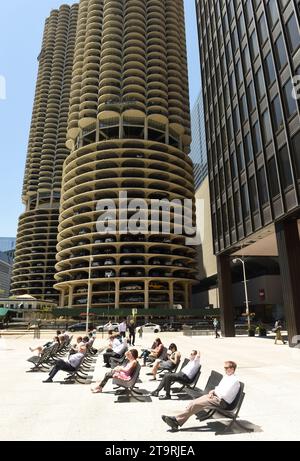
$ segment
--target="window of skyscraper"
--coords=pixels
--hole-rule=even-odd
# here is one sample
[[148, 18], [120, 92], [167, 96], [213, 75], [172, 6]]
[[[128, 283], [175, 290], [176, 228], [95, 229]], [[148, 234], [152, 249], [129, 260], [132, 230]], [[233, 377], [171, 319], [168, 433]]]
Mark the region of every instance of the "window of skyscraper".
[[236, 73], [237, 83], [239, 87], [243, 81], [243, 72], [242, 67], [241, 60], [239, 59], [236, 65]]
[[236, 88], [236, 84], [235, 79], [233, 71], [229, 76], [229, 82], [231, 97], [233, 98], [236, 94], [237, 90]]
[[229, 184], [230, 182], [230, 165], [228, 160], [226, 160], [225, 165], [225, 178], [226, 184]]
[[229, 63], [231, 62], [233, 57], [232, 54], [231, 44], [230, 41], [228, 41], [225, 47], [227, 62]]
[[270, 189], [271, 197], [274, 198], [278, 196], [280, 191], [279, 186], [278, 175], [276, 165], [275, 157], [272, 157], [268, 162], [268, 173], [269, 177]]
[[237, 25], [238, 23], [238, 28], [240, 39], [241, 40], [244, 36], [246, 32], [245, 24], [243, 14], [241, 14], [238, 19]]
[[230, 103], [230, 101], [229, 88], [227, 82], [224, 87], [224, 94], [225, 106], [228, 107]]
[[284, 10], [287, 5], [289, 2], [289, 0], [279, 0], [280, 5], [282, 10]]
[[227, 120], [227, 128], [228, 138], [229, 144], [232, 140], [233, 138], [233, 125], [231, 116], [229, 116], [229, 118]]
[[289, 159], [287, 146], [284, 146], [279, 152], [278, 157], [279, 165], [281, 180], [284, 190], [293, 184], [293, 180], [290, 161]]
[[228, 221], [227, 208], [225, 203], [222, 207], [222, 216], [224, 231], [227, 232], [228, 232]]
[[246, 99], [246, 95], [244, 93], [240, 100], [240, 114], [242, 122], [242, 125], [248, 118], [247, 103]]
[[266, 110], [262, 115], [262, 131], [264, 143], [264, 145], [266, 145], [271, 141], [272, 137], [272, 131], [271, 127], [270, 116], [268, 110]]
[[250, 40], [250, 49], [251, 57], [253, 61], [255, 60], [259, 53], [259, 50], [257, 36], [255, 31], [254, 30], [250, 37], [249, 42]]
[[234, 106], [236, 107], [233, 110], [233, 120], [234, 130], [235, 134], [239, 131], [241, 127], [240, 123], [240, 119], [239, 115], [238, 106]]
[[256, 100], [254, 86], [253, 81], [251, 81], [248, 86], [246, 90], [249, 110], [250, 113], [255, 109], [256, 105]]
[[258, 31], [261, 45], [263, 45], [267, 39], [268, 38], [268, 34], [267, 29], [265, 17], [264, 12], [259, 19], [258, 24]]
[[245, 217], [249, 216], [250, 212], [249, 198], [248, 196], [247, 185], [245, 184], [241, 187], [241, 191], [242, 205], [244, 217]]
[[288, 63], [287, 56], [285, 45], [284, 43], [282, 34], [280, 34], [278, 38], [275, 42], [275, 57], [277, 64], [278, 68], [281, 69]]
[[245, 16], [247, 24], [249, 25], [253, 18], [253, 15], [252, 4], [251, 0], [245, 0], [244, 4], [245, 12]]
[[277, 22], [279, 18], [278, 16], [277, 1], [273, 0], [269, 0], [267, 4], [267, 12], [271, 28], [275, 27], [274, 26]]
[[266, 177], [265, 173], [265, 169], [263, 166], [262, 168], [258, 170], [257, 178], [258, 182], [259, 195], [260, 199], [262, 205], [265, 205], [268, 201], [268, 195]]
[[239, 42], [238, 35], [236, 27], [235, 26], [234, 30], [231, 35], [232, 39], [232, 43], [233, 53], [234, 55], [236, 51], [239, 47]]
[[240, 143], [237, 147], [237, 159], [238, 163], [239, 171], [241, 171], [245, 169], [245, 162], [244, 158], [243, 149], [242, 143]]
[[266, 81], [268, 86], [269, 86], [274, 83], [274, 82], [276, 78], [275, 68], [273, 60], [272, 54], [273, 53], [269, 52], [264, 61], [265, 65], [266, 75]]
[[253, 127], [253, 147], [255, 155], [259, 154], [261, 152], [262, 148], [261, 136], [260, 133], [259, 124], [260, 123], [256, 122]]
[[230, 229], [234, 227], [234, 214], [233, 201], [232, 197], [229, 197], [228, 202], [228, 213]]
[[297, 113], [297, 104], [295, 100], [292, 96], [292, 89], [293, 91], [292, 85], [292, 81], [293, 80], [289, 79], [283, 88], [283, 98], [285, 110], [287, 118], [291, 117]]
[[288, 38], [288, 42], [291, 53], [293, 53], [297, 50], [300, 45], [300, 37], [298, 24], [296, 18], [294, 14], [292, 14], [288, 21], [286, 25], [286, 29]]
[[291, 153], [295, 164], [296, 171], [296, 175], [299, 181], [300, 179], [300, 132], [298, 132], [292, 139], [292, 149]]
[[247, 74], [250, 69], [251, 66], [250, 59], [249, 49], [247, 44], [242, 53], [242, 58], [244, 69], [245, 76]]
[[227, 14], [225, 13], [222, 18], [223, 28], [224, 38], [229, 30], [228, 19], [228, 18]]
[[253, 159], [253, 152], [251, 136], [249, 131], [245, 137], [245, 156], [247, 164], [249, 164]]
[[224, 192], [225, 188], [225, 182], [224, 171], [223, 166], [219, 171], [220, 188], [222, 194]]
[[258, 210], [258, 197], [255, 179], [255, 176], [252, 176], [249, 181], [249, 193], [251, 209], [254, 212]]
[[256, 10], [261, 3], [261, 0], [255, 0], [253, 1], [254, 5], [254, 9]]
[[260, 100], [264, 97], [266, 92], [265, 88], [265, 84], [263, 74], [261, 66], [256, 73], [255, 75], [255, 79], [257, 90], [258, 99]]
[[277, 131], [282, 127], [283, 123], [283, 116], [281, 107], [280, 100], [279, 96], [276, 96], [274, 100], [272, 101], [271, 105], [272, 113], [272, 117], [275, 131]]
[[237, 223], [240, 223], [242, 220], [241, 203], [239, 192], [237, 190], [234, 195], [234, 207], [236, 215], [236, 219]]
[[230, 157], [231, 169], [232, 178], [235, 179], [237, 176], [238, 168], [237, 170], [237, 165], [236, 156], [234, 152]]

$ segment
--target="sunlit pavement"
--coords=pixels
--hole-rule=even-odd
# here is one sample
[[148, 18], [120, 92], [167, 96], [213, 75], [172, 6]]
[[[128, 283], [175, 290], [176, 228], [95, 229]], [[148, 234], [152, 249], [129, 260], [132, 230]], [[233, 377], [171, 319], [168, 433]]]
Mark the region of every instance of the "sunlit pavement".
[[[161, 401], [154, 397], [146, 397], [144, 402], [130, 402], [121, 400], [118, 404], [111, 382], [105, 388], [103, 394], [91, 394], [90, 385], [63, 385], [59, 383], [67, 375], [62, 372], [57, 375], [53, 384], [41, 383], [48, 375], [44, 373], [25, 373], [31, 366], [26, 360], [30, 355], [29, 346], [42, 344], [54, 334], [42, 334], [41, 340], [34, 340], [28, 335], [24, 336], [20, 333], [16, 336], [1, 336], [0, 341], [0, 358], [1, 366], [0, 383], [1, 401], [0, 424], [0, 440], [52, 440], [153, 441], [180, 441], [185, 442], [207, 440], [298, 440], [300, 423], [300, 399], [296, 398], [299, 393], [300, 371], [300, 349], [291, 349], [286, 345], [276, 344], [269, 338], [254, 338], [242, 337], [216, 339], [212, 336], [185, 336], [181, 333], [164, 333], [158, 334], [166, 346], [175, 341], [183, 357], [187, 357], [192, 349], [200, 349], [202, 357], [202, 372], [197, 386], [203, 388], [212, 369], [223, 372], [224, 360], [235, 360], [238, 365], [237, 375], [245, 384], [246, 396], [240, 412], [241, 420], [254, 429], [254, 433], [238, 433], [216, 436], [215, 432], [230, 421], [222, 419], [200, 423], [194, 416], [177, 432], [171, 432], [168, 427], [161, 419], [162, 414], [173, 415], [182, 410], [189, 402], [184, 395], [177, 396], [173, 394], [171, 401]], [[151, 392], [158, 385], [148, 380], [152, 377], [145, 374], [152, 369], [142, 368], [141, 381], [138, 385], [140, 389]], [[153, 334], [144, 334], [142, 339], [137, 339], [136, 348], [149, 347], [155, 338]], [[106, 371], [100, 354], [94, 372], [94, 379], [100, 379]], [[103, 344], [102, 334], [98, 334], [96, 346]]]

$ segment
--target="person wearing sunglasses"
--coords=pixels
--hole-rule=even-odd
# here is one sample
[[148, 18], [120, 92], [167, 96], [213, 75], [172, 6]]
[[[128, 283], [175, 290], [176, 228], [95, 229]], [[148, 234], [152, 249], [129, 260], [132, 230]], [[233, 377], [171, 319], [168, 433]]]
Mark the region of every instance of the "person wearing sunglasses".
[[234, 361], [226, 361], [224, 365], [225, 374], [219, 384], [215, 389], [191, 402], [186, 410], [174, 417], [162, 415], [162, 420], [173, 429], [177, 429], [185, 423], [191, 416], [196, 414], [203, 410], [219, 407], [225, 409], [235, 400], [240, 388], [240, 383], [235, 373], [237, 365]]

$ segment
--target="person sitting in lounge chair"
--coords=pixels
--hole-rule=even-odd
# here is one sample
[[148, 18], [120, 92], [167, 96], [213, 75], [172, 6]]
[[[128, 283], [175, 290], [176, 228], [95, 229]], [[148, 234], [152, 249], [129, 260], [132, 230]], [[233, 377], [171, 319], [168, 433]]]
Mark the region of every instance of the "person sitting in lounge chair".
[[173, 429], [178, 429], [178, 427], [183, 425], [191, 416], [200, 412], [206, 409], [213, 409], [219, 407], [225, 409], [234, 401], [240, 389], [240, 383], [235, 373], [236, 368], [237, 366], [235, 362], [231, 361], [226, 361], [224, 367], [226, 373], [223, 378], [215, 389], [204, 395], [192, 401], [188, 406], [185, 411], [182, 412], [175, 417], [163, 415], [162, 417], [163, 421]]
[[179, 363], [181, 358], [181, 353], [177, 350], [177, 346], [173, 343], [171, 343], [169, 347], [168, 359], [166, 360], [156, 359], [154, 363], [152, 371], [153, 377], [151, 380], [156, 380], [156, 376], [159, 369], [171, 371], [175, 369]]
[[141, 355], [141, 358], [143, 358], [143, 366], [146, 366], [146, 362], [147, 360], [152, 362], [159, 358], [163, 351], [164, 347], [160, 339], [161, 338], [157, 338], [153, 344], [150, 350], [144, 350]]
[[39, 356], [40, 355], [41, 355], [44, 350], [48, 348], [52, 347], [56, 344], [60, 344], [60, 340], [58, 336], [55, 336], [52, 341], [50, 341], [46, 343], [42, 346], [37, 346], [39, 347], [33, 348], [29, 347], [30, 351], [33, 353], [37, 352]]
[[136, 349], [132, 349], [126, 352], [125, 356], [128, 362], [125, 367], [118, 366], [112, 370], [105, 374], [104, 379], [100, 382], [93, 388], [91, 389], [93, 393], [101, 393], [108, 380], [113, 378], [117, 378], [125, 381], [129, 381], [132, 377], [135, 370], [137, 364], [138, 352]]

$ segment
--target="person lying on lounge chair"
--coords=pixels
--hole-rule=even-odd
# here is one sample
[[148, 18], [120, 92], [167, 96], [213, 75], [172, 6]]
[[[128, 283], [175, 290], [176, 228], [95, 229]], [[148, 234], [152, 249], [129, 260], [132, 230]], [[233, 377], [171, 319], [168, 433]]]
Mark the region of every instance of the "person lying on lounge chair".
[[101, 393], [108, 380], [113, 378], [117, 378], [125, 381], [129, 381], [132, 377], [137, 365], [138, 352], [136, 349], [132, 349], [126, 352], [125, 356], [128, 361], [125, 367], [118, 366], [112, 370], [105, 374], [104, 378], [101, 382], [97, 383], [95, 387], [90, 390], [94, 393]]

